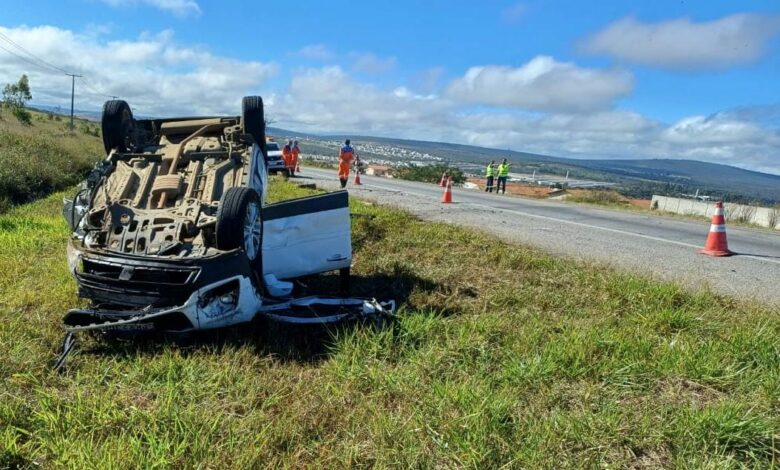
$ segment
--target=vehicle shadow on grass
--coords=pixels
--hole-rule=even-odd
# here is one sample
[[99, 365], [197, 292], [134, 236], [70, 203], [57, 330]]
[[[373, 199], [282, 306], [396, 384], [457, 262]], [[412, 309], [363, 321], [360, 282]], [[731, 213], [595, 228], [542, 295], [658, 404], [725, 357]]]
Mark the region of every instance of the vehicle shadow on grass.
[[[159, 333], [121, 337], [99, 336], [97, 341], [90, 342], [88, 349], [80, 348], [79, 355], [109, 355], [128, 358], [158, 354], [172, 346], [184, 356], [197, 354], [205, 350], [218, 354], [243, 346], [251, 347], [256, 355], [271, 357], [279, 361], [308, 364], [320, 362], [329, 358], [338, 346], [337, 339], [359, 328], [400, 328], [397, 321], [384, 321], [379, 323], [369, 320], [352, 320], [333, 325], [295, 325], [279, 323], [265, 318], [259, 318], [251, 323], [227, 328], [190, 333], [185, 335], [163, 334]], [[431, 293], [441, 288], [437, 283], [421, 278], [405, 268], [396, 266], [390, 272], [352, 276], [349, 296], [372, 298], [380, 300], [395, 300], [397, 306], [406, 306], [411, 293]], [[297, 288], [296, 297], [311, 295], [337, 296], [339, 291], [339, 276], [334, 274], [325, 274], [304, 279]]]

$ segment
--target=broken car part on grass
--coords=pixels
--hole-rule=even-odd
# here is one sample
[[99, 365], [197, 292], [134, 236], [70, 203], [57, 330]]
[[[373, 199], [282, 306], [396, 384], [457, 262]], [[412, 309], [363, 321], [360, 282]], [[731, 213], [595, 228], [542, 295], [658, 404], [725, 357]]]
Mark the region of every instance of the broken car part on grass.
[[63, 318], [67, 332], [91, 330], [150, 330], [178, 333], [224, 327], [251, 321], [258, 315], [289, 323], [324, 323], [371, 315], [393, 315], [395, 303], [353, 298], [292, 298], [292, 280], [304, 276], [338, 270], [343, 288], [348, 286], [352, 254], [348, 193], [341, 191], [265, 205], [267, 181], [265, 124], [262, 98], [252, 96], [243, 98], [241, 116], [135, 120], [127, 102], [115, 99], [104, 104], [102, 123], [103, 139], [107, 157], [96, 165], [73, 199], [65, 202], [64, 215], [73, 233], [67, 245], [69, 270], [77, 281], [79, 294], [92, 302], [88, 308], [72, 310]]

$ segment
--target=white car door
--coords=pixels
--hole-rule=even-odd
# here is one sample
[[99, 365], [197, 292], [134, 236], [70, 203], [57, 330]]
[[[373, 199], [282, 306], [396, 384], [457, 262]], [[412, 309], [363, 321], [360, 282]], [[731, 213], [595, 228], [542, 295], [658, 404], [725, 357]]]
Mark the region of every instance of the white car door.
[[286, 201], [265, 206], [262, 211], [263, 225], [262, 259], [263, 275], [273, 274], [279, 279], [288, 279], [350, 267], [352, 260], [352, 251], [350, 217], [348, 203], [348, 195], [346, 191], [330, 193]]

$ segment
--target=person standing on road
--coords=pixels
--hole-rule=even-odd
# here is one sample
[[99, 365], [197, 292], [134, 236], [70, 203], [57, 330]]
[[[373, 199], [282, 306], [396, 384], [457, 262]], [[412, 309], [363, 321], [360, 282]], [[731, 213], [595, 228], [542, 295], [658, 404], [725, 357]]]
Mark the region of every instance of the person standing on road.
[[282, 158], [285, 165], [286, 171], [286, 176], [292, 176], [294, 168], [291, 170], [290, 166], [292, 159], [292, 140], [288, 140], [288, 143], [283, 147], [282, 154]]
[[486, 184], [485, 191], [491, 193], [493, 192], [494, 176], [494, 167], [495, 161], [491, 161], [489, 165], [488, 164], [485, 171], [486, 179]]
[[507, 163], [507, 159], [503, 159], [502, 163], [498, 167], [497, 174], [498, 172], [498, 182], [496, 188], [496, 195], [500, 191], [505, 195], [506, 189], [506, 185], [508, 177], [510, 164]]
[[297, 140], [294, 140], [291, 150], [291, 165], [293, 177], [297, 167], [298, 169], [300, 150], [299, 145]]
[[348, 180], [351, 166], [356, 153], [354, 149], [351, 145], [350, 139], [346, 139], [344, 145], [342, 145], [339, 151], [339, 163], [338, 174], [341, 185], [341, 188], [345, 188]]

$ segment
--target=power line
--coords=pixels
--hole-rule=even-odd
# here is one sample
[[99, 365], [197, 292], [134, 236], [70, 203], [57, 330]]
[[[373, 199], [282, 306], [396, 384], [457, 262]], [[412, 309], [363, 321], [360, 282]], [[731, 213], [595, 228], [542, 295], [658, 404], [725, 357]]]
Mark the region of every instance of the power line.
[[[1, 49], [26, 62], [30, 64], [45, 70], [51, 73], [52, 69], [34, 61], [18, 53], [8, 49], [1, 44], [0, 45], [0, 49]], [[56, 73], [62, 73], [58, 70], [56, 70]]]
[[106, 97], [113, 99], [119, 98], [118, 96], [105, 93], [98, 91], [91, 83], [86, 77], [82, 76], [81, 81], [84, 86], [95, 95]]
[[14, 46], [31, 57], [45, 66], [58, 71], [65, 74], [69, 73], [68, 71], [62, 68], [52, 64], [32, 53], [28, 50], [14, 41], [10, 38], [1, 32], [0, 33], [0, 39], [2, 39]]
[[70, 124], [72, 130], [74, 127], [74, 112], [75, 90], [75, 79], [80, 78], [85, 87], [97, 95], [110, 97], [114, 100], [117, 96], [101, 93], [95, 89], [83, 75], [72, 73], [37, 56], [1, 32], [0, 33], [0, 40], [5, 41], [6, 45], [9, 44], [17, 49], [17, 51], [12, 50], [0, 43], [0, 49], [1, 49], [30, 64], [46, 70], [50, 72], [54, 71], [71, 77], [71, 101]]

